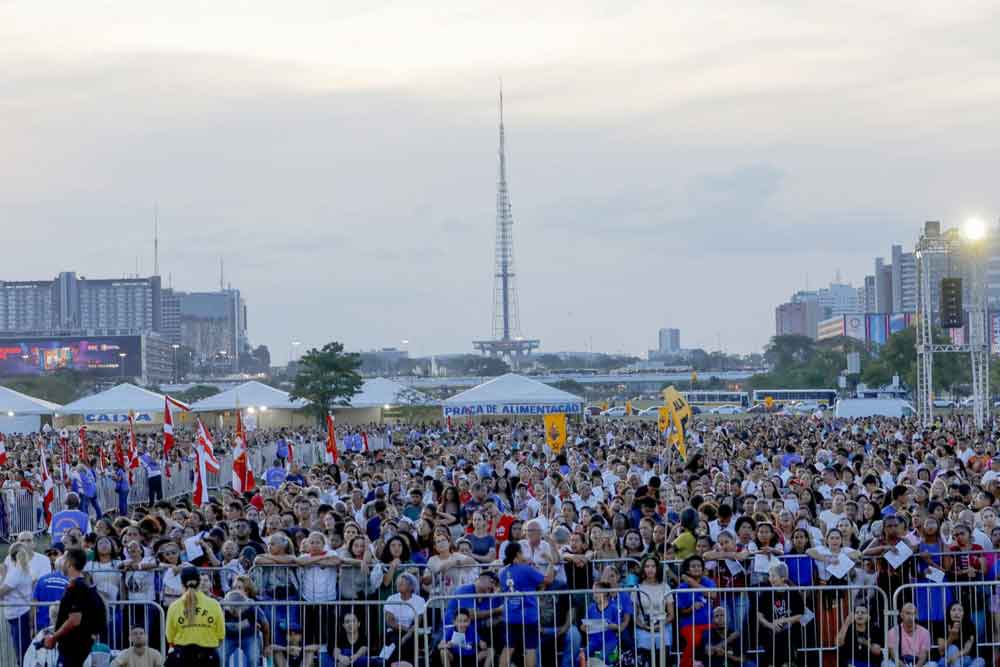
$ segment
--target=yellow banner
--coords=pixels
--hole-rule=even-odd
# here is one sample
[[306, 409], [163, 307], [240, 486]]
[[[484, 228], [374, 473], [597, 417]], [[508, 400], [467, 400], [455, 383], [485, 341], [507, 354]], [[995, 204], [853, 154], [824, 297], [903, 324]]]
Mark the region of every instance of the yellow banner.
[[546, 442], [555, 454], [559, 454], [566, 442], [567, 434], [567, 418], [565, 413], [556, 413], [544, 415], [544, 423]]
[[625, 406], [625, 414], [628, 416], [632, 415], [632, 406], [631, 401], [626, 401]]
[[670, 424], [670, 409], [667, 407], [660, 407], [658, 411], [658, 427], [661, 434], [666, 432]]
[[692, 414], [690, 406], [684, 397], [672, 385], [663, 390], [663, 395], [666, 407], [670, 411], [671, 429], [669, 440], [677, 449], [682, 458], [686, 460], [686, 442], [685, 431], [686, 423]]

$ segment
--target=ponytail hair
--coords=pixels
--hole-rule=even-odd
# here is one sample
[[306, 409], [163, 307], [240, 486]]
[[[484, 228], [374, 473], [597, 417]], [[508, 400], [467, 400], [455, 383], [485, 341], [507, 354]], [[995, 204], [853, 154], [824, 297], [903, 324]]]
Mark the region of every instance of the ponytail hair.
[[188, 624], [194, 623], [197, 603], [197, 593], [200, 581], [189, 581], [185, 583], [185, 589], [182, 598], [184, 605], [184, 616]]

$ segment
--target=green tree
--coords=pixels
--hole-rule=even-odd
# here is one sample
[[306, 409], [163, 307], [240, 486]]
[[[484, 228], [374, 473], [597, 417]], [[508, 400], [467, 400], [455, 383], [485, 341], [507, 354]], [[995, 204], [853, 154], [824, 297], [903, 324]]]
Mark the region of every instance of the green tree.
[[583, 398], [587, 391], [584, 385], [574, 380], [568, 379], [549, 384], [554, 387]]
[[299, 359], [299, 368], [290, 396], [294, 399], [304, 399], [310, 402], [308, 410], [320, 420], [336, 405], [344, 406], [349, 404], [349, 399], [359, 392], [363, 382], [357, 371], [361, 364], [359, 355], [345, 352], [343, 344], [338, 342], [329, 342], [320, 349], [312, 348]]
[[173, 396], [182, 402], [190, 404], [220, 393], [220, 389], [216, 386], [201, 384], [197, 384], [182, 392]]
[[764, 361], [776, 370], [781, 371], [795, 365], [808, 363], [816, 353], [816, 343], [811, 337], [799, 335], [782, 335], [773, 337], [765, 349]]

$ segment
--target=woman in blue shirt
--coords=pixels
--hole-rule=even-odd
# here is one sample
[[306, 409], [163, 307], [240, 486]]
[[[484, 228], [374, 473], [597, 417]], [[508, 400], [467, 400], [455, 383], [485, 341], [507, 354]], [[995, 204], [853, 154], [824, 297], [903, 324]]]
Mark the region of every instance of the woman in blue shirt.
[[[680, 665], [684, 667], [692, 667], [694, 653], [704, 634], [711, 626], [710, 597], [701, 591], [693, 593], [678, 593], [676, 597], [676, 608], [680, 634], [684, 641]], [[714, 582], [704, 575], [704, 562], [701, 557], [695, 555], [685, 559], [681, 566], [681, 582], [675, 590], [715, 588]]]
[[[517, 662], [525, 667], [536, 667], [536, 650], [539, 644], [539, 619], [537, 598], [533, 596], [529, 597], [509, 596], [504, 598], [505, 608], [506, 635], [500, 661], [500, 665], [508, 665], [515, 653], [523, 654], [523, 661]], [[499, 577], [502, 593], [527, 592], [533, 593], [550, 585], [555, 577], [554, 564], [550, 561], [544, 575], [533, 566], [525, 555], [520, 542], [509, 542], [504, 552], [504, 567], [501, 571]], [[553, 547], [551, 554], [558, 554], [558, 550]]]
[[618, 604], [617, 596], [610, 592], [611, 586], [603, 582], [598, 582], [594, 587], [594, 600], [588, 607], [584, 622], [584, 631], [588, 637], [587, 656], [592, 657], [599, 657], [606, 665], [615, 665], [619, 658], [619, 647], [622, 630], [622, 611]]

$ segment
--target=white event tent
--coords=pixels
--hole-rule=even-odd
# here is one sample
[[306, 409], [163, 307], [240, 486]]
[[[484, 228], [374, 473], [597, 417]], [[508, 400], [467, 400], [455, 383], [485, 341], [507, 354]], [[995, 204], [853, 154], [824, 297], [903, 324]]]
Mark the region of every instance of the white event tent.
[[510, 417], [540, 415], [555, 413], [580, 414], [583, 408], [584, 399], [536, 380], [509, 372], [442, 401], [444, 417], [487, 416]]
[[337, 407], [334, 411], [339, 423], [357, 424], [373, 422], [383, 422], [388, 412], [391, 417], [393, 409], [401, 407], [431, 406], [435, 401], [417, 390], [390, 379], [378, 377], [365, 380], [359, 392], [350, 399], [348, 406]]
[[30, 433], [37, 432], [42, 428], [42, 415], [53, 416], [63, 408], [57, 404], [29, 396], [9, 388], [0, 386], [0, 433]]
[[[156, 393], [129, 383], [122, 383], [105, 391], [73, 401], [58, 411], [65, 416], [59, 426], [83, 422], [89, 427], [95, 426], [120, 427], [127, 424], [129, 411], [133, 413], [136, 426], [144, 426], [154, 424], [162, 424], [165, 397], [161, 394]], [[74, 421], [68, 417], [78, 417]]]
[[234, 422], [236, 410], [244, 411], [244, 420], [248, 428], [307, 425], [314, 424], [314, 418], [302, 414], [302, 410], [310, 404], [306, 400], [290, 398], [289, 393], [257, 381], [249, 381], [242, 384], [194, 403], [191, 407], [194, 413], [214, 413], [225, 423]]

